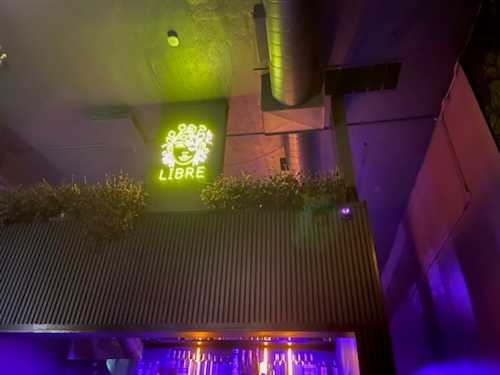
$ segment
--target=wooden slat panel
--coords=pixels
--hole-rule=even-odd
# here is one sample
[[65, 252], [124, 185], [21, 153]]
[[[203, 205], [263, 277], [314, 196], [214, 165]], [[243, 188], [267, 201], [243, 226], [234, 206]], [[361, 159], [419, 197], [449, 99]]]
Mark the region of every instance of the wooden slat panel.
[[295, 211], [267, 211], [175, 213], [147, 215], [136, 231], [126, 238], [110, 244], [89, 242], [82, 237], [76, 224], [71, 222], [57, 222], [13, 225], [0, 231], [0, 330], [6, 331], [33, 325], [46, 325], [84, 330], [88, 327], [153, 327], [199, 329], [205, 327], [250, 327], [266, 329], [309, 327], [340, 329], [384, 324], [382, 300], [374, 256], [373, 242], [368, 226], [366, 207], [361, 204], [353, 206], [353, 220], [341, 220], [335, 210], [319, 215]]

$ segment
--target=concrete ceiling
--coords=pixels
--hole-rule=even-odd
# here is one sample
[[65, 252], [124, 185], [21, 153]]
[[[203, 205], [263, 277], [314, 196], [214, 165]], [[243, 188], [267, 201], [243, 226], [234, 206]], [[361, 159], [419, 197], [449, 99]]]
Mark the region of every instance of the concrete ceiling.
[[[12, 66], [11, 73], [2, 79], [2, 87], [11, 89], [12, 96], [23, 83], [26, 88], [34, 83], [44, 92], [68, 96], [78, 101], [96, 104], [126, 103], [132, 105], [155, 102], [193, 100], [254, 93], [258, 87], [253, 70], [256, 66], [256, 46], [252, 16], [253, 0], [127, 0], [113, 1], [91, 0], [4, 0], [1, 5], [0, 26], [1, 44], [8, 49]], [[166, 34], [169, 29], [177, 31], [181, 44], [178, 49], [168, 46]]]
[[[253, 0], [3, 0], [0, 4], [0, 44], [9, 52], [9, 67], [0, 70], [0, 124], [5, 128], [0, 133], [0, 174], [15, 181], [35, 180], [43, 176], [55, 179], [86, 176], [92, 179], [123, 169], [140, 178], [150, 151], [130, 120], [91, 121], [82, 110], [89, 105], [127, 104], [135, 108], [147, 134], [153, 138], [159, 122], [157, 103], [228, 97], [230, 106], [228, 132], [234, 134], [262, 132], [263, 127], [259, 104], [259, 74], [253, 70], [259, 67], [252, 14]], [[323, 65], [363, 65], [396, 60], [403, 63], [398, 90], [348, 96], [346, 103], [357, 179], [361, 197], [368, 201], [380, 263], [384, 264], [429, 140], [442, 99], [451, 80], [453, 66], [463, 45], [477, 6], [477, 0], [317, 0], [318, 25]], [[283, 151], [279, 138], [253, 135], [228, 138], [226, 150], [226, 173], [236, 174], [242, 171], [262, 175], [276, 170]], [[324, 131], [322, 146], [325, 169], [333, 167], [332, 150], [328, 150], [330, 131]], [[170, 29], [177, 30], [182, 44], [177, 48], [168, 47], [165, 32]]]

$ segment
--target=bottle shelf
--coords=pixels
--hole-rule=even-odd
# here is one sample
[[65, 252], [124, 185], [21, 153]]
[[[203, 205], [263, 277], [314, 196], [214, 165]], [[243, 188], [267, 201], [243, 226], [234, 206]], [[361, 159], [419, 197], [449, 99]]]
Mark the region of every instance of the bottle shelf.
[[341, 375], [338, 370], [335, 355], [334, 343], [310, 345], [304, 343], [290, 344], [274, 343], [227, 343], [213, 344], [214, 343], [187, 346], [170, 344], [162, 348], [150, 348], [145, 350], [144, 356], [137, 366], [136, 375]]

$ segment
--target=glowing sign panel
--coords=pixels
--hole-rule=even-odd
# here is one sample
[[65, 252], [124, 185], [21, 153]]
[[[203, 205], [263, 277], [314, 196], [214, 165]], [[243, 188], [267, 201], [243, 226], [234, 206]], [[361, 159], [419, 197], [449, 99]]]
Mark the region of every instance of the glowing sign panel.
[[203, 124], [198, 125], [192, 124], [180, 124], [177, 129], [169, 131], [166, 137], [165, 142], [161, 147], [162, 151], [161, 155], [163, 164], [167, 167], [160, 170], [159, 181], [179, 180], [201, 180], [206, 178], [206, 168], [205, 164], [213, 144], [213, 133]]

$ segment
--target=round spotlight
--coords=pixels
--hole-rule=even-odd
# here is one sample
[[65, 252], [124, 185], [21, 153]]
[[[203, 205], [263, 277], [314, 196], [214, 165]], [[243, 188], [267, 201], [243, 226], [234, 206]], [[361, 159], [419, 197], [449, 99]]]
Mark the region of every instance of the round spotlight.
[[0, 67], [4, 66], [7, 62], [8, 56], [7, 52], [3, 49], [1, 45], [0, 46]]
[[349, 207], [341, 207], [339, 211], [339, 214], [342, 219], [346, 220], [350, 220], [352, 217], [352, 209]]
[[180, 45], [180, 41], [177, 32], [173, 30], [169, 30], [167, 33], [167, 40], [169, 45], [174, 48], [179, 46]]

